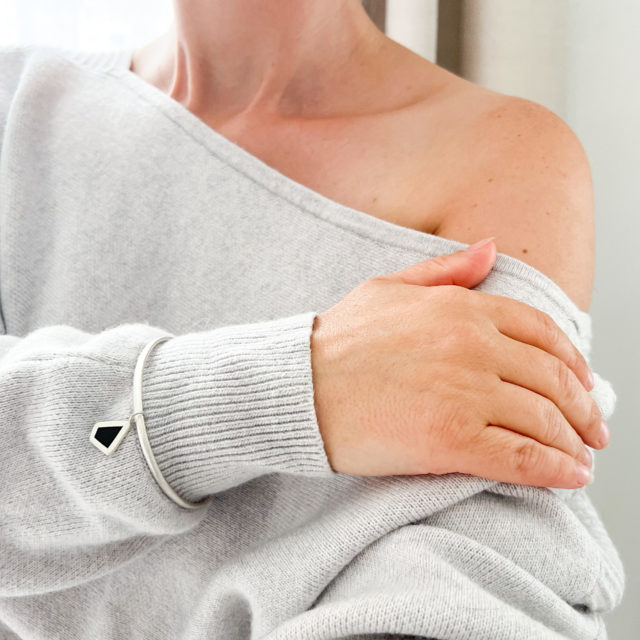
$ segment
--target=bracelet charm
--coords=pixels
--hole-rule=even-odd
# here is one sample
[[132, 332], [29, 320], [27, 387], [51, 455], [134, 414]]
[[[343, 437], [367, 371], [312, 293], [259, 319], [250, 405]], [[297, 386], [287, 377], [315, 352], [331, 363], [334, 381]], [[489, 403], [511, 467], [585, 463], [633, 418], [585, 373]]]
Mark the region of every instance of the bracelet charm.
[[204, 499], [198, 502], [191, 502], [184, 499], [170, 486], [162, 474], [151, 448], [147, 433], [142, 404], [142, 377], [144, 365], [150, 352], [156, 345], [173, 337], [167, 334], [148, 343], [141, 352], [136, 363], [133, 380], [133, 407], [134, 411], [127, 420], [100, 421], [94, 424], [90, 437], [90, 442], [106, 455], [111, 455], [115, 452], [130, 430], [132, 425], [135, 420], [141, 451], [155, 481], [166, 496], [183, 509], [197, 509], [207, 504], [208, 499]]
[[90, 436], [90, 442], [106, 455], [111, 455], [115, 452], [130, 430], [133, 415], [128, 420], [116, 421], [105, 421], [95, 423]]

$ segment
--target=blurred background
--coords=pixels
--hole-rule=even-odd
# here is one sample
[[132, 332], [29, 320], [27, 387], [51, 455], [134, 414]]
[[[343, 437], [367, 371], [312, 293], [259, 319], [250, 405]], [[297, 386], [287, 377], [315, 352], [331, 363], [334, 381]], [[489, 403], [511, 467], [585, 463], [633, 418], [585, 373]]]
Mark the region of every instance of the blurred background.
[[[640, 168], [640, 3], [636, 0], [372, 0], [362, 0], [375, 23], [391, 37], [417, 53], [478, 84], [508, 94], [524, 97], [546, 106], [567, 121], [581, 139], [590, 160], [594, 182], [596, 210], [596, 274], [592, 304], [593, 332], [592, 368], [612, 383], [618, 397], [616, 410], [609, 422], [612, 433], [611, 444], [596, 456], [596, 482], [587, 489], [624, 561], [628, 586], [623, 604], [605, 619], [611, 640], [640, 638], [640, 553], [636, 539], [640, 518], [640, 482], [634, 470], [640, 466], [636, 456], [640, 448], [640, 367], [635, 365], [640, 358], [640, 287], [637, 280], [640, 275], [640, 181], [637, 175]], [[136, 47], [164, 32], [172, 19], [172, 0], [56, 0], [0, 0], [0, 45], [32, 43], [90, 50]]]

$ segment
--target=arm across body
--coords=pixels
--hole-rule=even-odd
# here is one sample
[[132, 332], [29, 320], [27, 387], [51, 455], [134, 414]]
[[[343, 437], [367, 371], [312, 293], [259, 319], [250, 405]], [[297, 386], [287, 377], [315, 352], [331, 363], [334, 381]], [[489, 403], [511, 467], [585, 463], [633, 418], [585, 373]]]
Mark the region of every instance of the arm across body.
[[[143, 347], [168, 332], [145, 324], [124, 324], [94, 335], [66, 325], [40, 328], [23, 337], [0, 335], [0, 421], [4, 427], [4, 445], [0, 453], [0, 483], [5, 491], [0, 522], [3, 595], [27, 595], [37, 590], [62, 589], [102, 574], [147, 549], [155, 537], [179, 534], [198, 524], [203, 511], [179, 509], [156, 485], [135, 438], [126, 437], [112, 456], [105, 456], [88, 439], [96, 422], [122, 419], [133, 414], [133, 373]], [[311, 360], [311, 338], [316, 312], [309, 312], [290, 317], [179, 335], [157, 345], [150, 355], [141, 378], [144, 413], [152, 451], [167, 482], [184, 499], [195, 502], [265, 474], [277, 472], [319, 477], [333, 477], [339, 469], [332, 468], [318, 423]], [[379, 427], [384, 427], [396, 445], [409, 445], [410, 454], [383, 457], [401, 466], [389, 471], [345, 471], [358, 475], [421, 474], [430, 472], [420, 452], [427, 452], [435, 462], [449, 439], [428, 405], [419, 416], [414, 403], [425, 400], [421, 389], [394, 419], [369, 422], [364, 415], [346, 426], [368, 424], [366, 437], [358, 439], [357, 450], [365, 452], [380, 436]], [[469, 312], [468, 299], [485, 295], [456, 286], [419, 286], [375, 279], [356, 289], [365, 296], [378, 292], [372, 308], [400, 308], [400, 298], [411, 309], [418, 328], [428, 307], [434, 316], [455, 302], [458, 321], [475, 321], [484, 315]], [[555, 348], [574, 364], [573, 384], [581, 388], [577, 375], [584, 381], [587, 370], [585, 360], [571, 357], [573, 348], [567, 338]], [[446, 261], [459, 264], [459, 276], [479, 259], [488, 265], [487, 256], [462, 252], [446, 257]], [[419, 429], [408, 444], [392, 434], [395, 426], [406, 427], [405, 416], [411, 415]], [[435, 272], [442, 276], [442, 260], [419, 262], [404, 273], [421, 272], [426, 265], [439, 265]], [[571, 482], [574, 459], [557, 449], [552, 450], [566, 462]], [[386, 357], [406, 359], [406, 351], [393, 344]], [[432, 360], [449, 348], [424, 345]], [[420, 308], [415, 308], [416, 293], [433, 293]], [[387, 367], [370, 370], [384, 383]], [[466, 344], [455, 339], [450, 345], [466, 354]], [[347, 411], [339, 396], [326, 399]], [[329, 449], [343, 451], [340, 443], [332, 438]], [[546, 469], [522, 468], [522, 473], [544, 473]], [[370, 326], [381, 331], [384, 323], [369, 320]], [[426, 431], [426, 420], [435, 423], [436, 431]], [[23, 575], [25, 566], [36, 567], [28, 576]], [[475, 451], [475, 459], [485, 459], [486, 453]], [[393, 327], [383, 342], [395, 337]], [[456, 465], [448, 471], [468, 471]], [[404, 394], [404, 376], [398, 381]]]
[[[156, 485], [135, 438], [126, 437], [112, 456], [105, 456], [88, 439], [96, 422], [121, 419], [134, 413], [132, 377], [143, 347], [168, 332], [145, 324], [124, 324], [93, 335], [65, 324], [37, 329], [23, 337], [0, 335], [0, 421], [4, 428], [4, 445], [0, 452], [0, 482], [5, 492], [0, 520], [2, 596], [20, 596], [68, 588], [105, 574], [148, 550], [157, 541], [189, 530], [201, 522], [203, 511], [179, 509]], [[334, 477], [316, 416], [310, 340], [316, 314], [309, 312], [290, 317], [175, 336], [157, 345], [150, 355], [141, 378], [144, 413], [151, 446], [164, 478], [179, 495], [192, 503], [265, 474], [277, 472], [317, 477]], [[481, 318], [465, 303], [483, 294], [454, 286], [421, 287], [385, 279], [370, 280], [358, 293], [377, 294], [373, 309], [394, 308], [398, 318], [403, 316], [400, 300], [413, 312], [416, 327], [422, 326], [427, 308], [434, 317], [454, 301], [459, 322]], [[357, 449], [363, 451], [379, 437], [376, 427], [394, 428], [394, 419], [401, 427], [410, 413], [419, 428], [410, 452], [431, 451], [432, 460], [442, 442], [431, 440], [424, 421], [434, 419], [428, 405], [420, 416], [413, 405], [404, 407], [391, 422], [369, 423], [363, 416], [352, 424], [370, 424]], [[442, 259], [418, 263], [403, 273], [420, 272], [430, 263], [441, 278], [443, 262], [459, 263], [458, 276], [480, 259], [488, 270], [488, 258], [462, 251]], [[570, 357], [574, 349], [567, 339], [554, 347], [575, 366], [574, 385], [586, 380], [587, 367], [583, 359]], [[407, 352], [392, 343], [398, 329], [393, 326], [382, 342], [393, 340], [387, 357], [406, 359]], [[416, 468], [400, 467], [390, 473], [430, 473], [419, 456], [413, 458]], [[416, 293], [434, 293], [416, 309]], [[443, 350], [425, 344], [432, 361]], [[574, 459], [554, 448], [572, 470]], [[411, 457], [397, 456], [396, 464], [411, 465]], [[387, 367], [373, 369], [384, 384]], [[371, 327], [382, 331], [383, 324], [368, 319]], [[454, 340], [451, 345], [465, 352], [464, 344]], [[364, 317], [357, 311], [354, 322]], [[467, 471], [456, 466], [449, 471]], [[329, 403], [341, 403], [336, 396]]]

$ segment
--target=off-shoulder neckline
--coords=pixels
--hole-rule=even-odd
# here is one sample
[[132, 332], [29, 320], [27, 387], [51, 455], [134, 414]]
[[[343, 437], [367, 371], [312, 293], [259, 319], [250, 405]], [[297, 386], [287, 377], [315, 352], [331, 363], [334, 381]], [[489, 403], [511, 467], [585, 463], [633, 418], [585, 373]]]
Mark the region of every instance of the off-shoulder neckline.
[[[129, 69], [135, 47], [96, 52], [56, 49], [73, 62], [87, 69], [110, 74], [117, 77], [140, 97], [153, 104], [187, 134], [224, 162], [255, 182], [312, 215], [345, 230], [370, 239], [381, 244], [413, 251], [422, 258], [454, 252], [467, 247], [466, 243], [399, 225], [338, 202], [289, 177], [211, 127], [181, 104]], [[531, 265], [510, 255], [498, 252], [493, 270], [528, 282], [543, 292], [570, 317], [581, 337], [591, 336], [591, 315], [581, 309], [555, 281]]]

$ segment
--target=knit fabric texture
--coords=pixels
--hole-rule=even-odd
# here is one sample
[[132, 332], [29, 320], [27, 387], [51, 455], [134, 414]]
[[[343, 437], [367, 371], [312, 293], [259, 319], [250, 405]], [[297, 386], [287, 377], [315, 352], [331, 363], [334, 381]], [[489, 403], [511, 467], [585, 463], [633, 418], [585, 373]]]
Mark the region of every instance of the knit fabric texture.
[[[588, 489], [564, 490], [504, 483], [465, 474], [365, 477], [334, 473], [328, 462], [314, 411], [310, 340], [314, 318], [365, 280], [468, 245], [400, 226], [338, 203], [289, 178], [211, 128], [176, 101], [129, 71], [131, 51], [86, 52], [37, 46], [0, 49], [0, 523], [0, 638], [37, 640], [138, 639], [291, 640], [417, 638], [452, 640], [601, 640], [607, 637], [603, 616], [620, 602], [626, 581], [619, 555], [590, 499]], [[524, 262], [500, 252], [491, 273], [476, 289], [522, 301], [550, 314], [589, 361], [592, 321], [554, 281]], [[112, 456], [103, 455], [88, 439], [94, 422], [126, 419], [132, 411], [134, 366], [145, 344], [166, 333], [174, 337], [152, 350], [143, 375], [143, 403], [150, 442], [163, 474], [174, 489], [187, 500], [209, 499], [200, 510], [183, 510], [162, 493], [148, 469], [133, 428]], [[617, 401], [610, 383], [596, 373], [592, 396], [608, 419]]]

